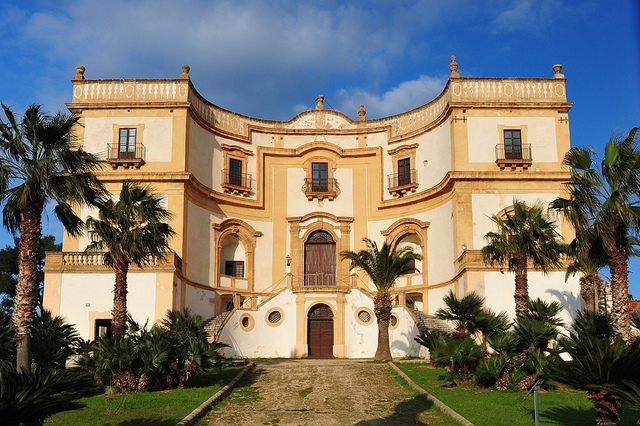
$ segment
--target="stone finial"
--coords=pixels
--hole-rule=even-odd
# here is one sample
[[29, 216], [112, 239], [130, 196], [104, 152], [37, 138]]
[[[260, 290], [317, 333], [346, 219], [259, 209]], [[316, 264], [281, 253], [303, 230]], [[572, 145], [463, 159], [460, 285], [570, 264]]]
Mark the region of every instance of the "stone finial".
[[366, 111], [362, 102], [361, 101], [360, 106], [358, 112], [358, 121], [366, 121]]
[[76, 80], [83, 80], [86, 78], [84, 77], [85, 67], [80, 65], [78, 66], [76, 66], [76, 74], [75, 74], [73, 79]]
[[317, 104], [315, 109], [318, 110], [324, 110], [324, 104], [323, 106], [324, 99], [324, 95], [318, 95], [317, 98]]
[[556, 64], [552, 67], [555, 72], [555, 74], [553, 78], [565, 78], [564, 74], [561, 74], [562, 66], [561, 64]]
[[182, 65], [182, 73], [180, 76], [181, 79], [187, 79], [191, 78], [189, 76], [190, 66], [186, 65]]
[[459, 64], [456, 62], [456, 58], [455, 56], [451, 56], [451, 62], [449, 65], [450, 71], [451, 69], [450, 78], [456, 78], [460, 77], [460, 74], [457, 72]]

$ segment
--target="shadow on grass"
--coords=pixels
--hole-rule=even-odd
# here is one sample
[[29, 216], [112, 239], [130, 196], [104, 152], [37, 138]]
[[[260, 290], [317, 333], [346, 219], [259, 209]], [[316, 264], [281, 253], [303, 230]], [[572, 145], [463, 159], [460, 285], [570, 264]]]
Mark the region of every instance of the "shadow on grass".
[[417, 395], [417, 396], [399, 403], [395, 406], [393, 414], [387, 417], [370, 420], [362, 421], [355, 424], [357, 426], [370, 426], [383, 424], [386, 425], [405, 425], [409, 424], [414, 425], [428, 425], [417, 418], [424, 412], [433, 408], [434, 404], [423, 395]]
[[231, 367], [217, 368], [215, 367], [204, 373], [198, 374], [186, 383], [186, 388], [196, 388], [213, 386], [218, 385], [226, 386], [234, 378], [241, 372], [244, 366], [240, 366], [238, 367]]
[[[595, 424], [596, 420], [594, 408], [586, 409], [569, 406], [561, 406], [543, 410], [539, 412], [540, 419], [551, 421], [555, 424], [571, 426], [578, 424]], [[532, 411], [532, 420], [534, 416]]]
[[158, 418], [135, 418], [137, 419], [132, 419], [115, 423], [108, 423], [104, 426], [174, 426], [177, 422], [174, 420], [170, 420]]

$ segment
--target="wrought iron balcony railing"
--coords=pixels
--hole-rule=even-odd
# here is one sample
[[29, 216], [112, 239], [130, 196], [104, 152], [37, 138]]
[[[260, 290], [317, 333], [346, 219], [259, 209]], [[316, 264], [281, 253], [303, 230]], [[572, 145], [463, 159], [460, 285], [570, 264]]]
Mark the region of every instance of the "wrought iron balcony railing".
[[518, 160], [531, 161], [532, 157], [531, 152], [531, 148], [530, 144], [523, 144], [514, 146], [510, 145], [498, 144], [495, 149], [496, 149], [496, 160], [511, 160], [515, 159]]
[[227, 184], [232, 185], [239, 187], [251, 189], [252, 187], [252, 177], [250, 174], [240, 173], [233, 172], [228, 169], [222, 169], [222, 176], [223, 182]]
[[222, 169], [222, 186], [225, 193], [231, 193], [235, 195], [240, 194], [247, 196], [251, 193], [252, 187], [252, 176], [249, 174], [241, 173], [237, 173], [232, 171], [228, 169]]
[[412, 169], [407, 172], [392, 174], [388, 175], [388, 189], [390, 193], [394, 196], [402, 196], [408, 192], [415, 192], [418, 186], [417, 177], [417, 169]]
[[327, 198], [332, 201], [336, 196], [339, 189], [337, 183], [337, 179], [333, 178], [321, 179], [309, 178], [305, 178], [303, 190], [309, 200], [316, 198], [320, 199]]
[[512, 145], [497, 144], [495, 148], [496, 154], [496, 164], [502, 169], [509, 166], [511, 169], [515, 169], [519, 167], [525, 170], [532, 164], [532, 152], [530, 144]]
[[122, 165], [124, 168], [128, 168], [132, 166], [138, 168], [145, 163], [146, 151], [146, 147], [140, 143], [136, 143], [133, 150], [130, 150], [128, 146], [126, 149], [121, 149], [120, 144], [114, 143], [110, 144], [107, 144], [107, 161], [115, 168]]

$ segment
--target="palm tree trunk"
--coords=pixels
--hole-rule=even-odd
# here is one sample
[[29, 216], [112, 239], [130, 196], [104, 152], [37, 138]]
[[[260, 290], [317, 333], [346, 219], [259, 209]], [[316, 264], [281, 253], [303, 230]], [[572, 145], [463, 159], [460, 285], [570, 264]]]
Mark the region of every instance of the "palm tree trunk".
[[390, 295], [386, 293], [379, 294], [375, 297], [374, 304], [374, 312], [377, 318], [378, 330], [378, 344], [374, 359], [381, 361], [388, 361], [392, 359], [390, 350], [389, 333], [389, 327], [392, 304]]
[[44, 206], [36, 205], [21, 212], [19, 251], [19, 268], [14, 305], [13, 323], [16, 331], [17, 360], [16, 365], [18, 372], [22, 367], [29, 371], [31, 362], [30, 347], [30, 333], [36, 313], [37, 297], [37, 257], [40, 249], [41, 233], [41, 217]]
[[628, 258], [626, 254], [626, 250], [616, 247], [608, 252], [610, 264], [612, 298], [612, 314], [613, 326], [616, 336], [621, 336], [625, 341], [629, 342], [631, 338], [631, 319], [629, 311], [628, 276]]
[[597, 307], [597, 300], [596, 295], [599, 284], [600, 278], [598, 274], [586, 274], [580, 278], [580, 292], [585, 306], [585, 310], [589, 312], [595, 312]]
[[598, 392], [587, 392], [587, 399], [593, 400], [595, 408], [597, 424], [599, 426], [617, 426], [619, 423], [619, 413], [620, 403], [619, 398], [605, 391], [600, 391]]
[[121, 260], [116, 260], [114, 263], [115, 275], [114, 297], [112, 319], [112, 332], [114, 336], [119, 335], [124, 335], [126, 331], [127, 309], [127, 277], [129, 265], [127, 261]]
[[528, 292], [527, 261], [526, 257], [519, 257], [514, 261], [515, 283], [515, 291], [514, 296], [516, 308], [516, 316], [526, 312], [528, 300], [529, 299]]

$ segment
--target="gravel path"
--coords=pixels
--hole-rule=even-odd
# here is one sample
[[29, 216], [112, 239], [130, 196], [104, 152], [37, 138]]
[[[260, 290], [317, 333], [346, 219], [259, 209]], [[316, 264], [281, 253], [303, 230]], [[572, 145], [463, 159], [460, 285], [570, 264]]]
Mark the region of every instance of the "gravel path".
[[243, 379], [229, 397], [212, 411], [206, 418], [208, 425], [356, 425], [362, 426], [381, 425], [426, 425], [430, 416], [437, 416], [434, 424], [441, 424], [441, 412], [425, 412], [432, 404], [400, 384], [387, 365], [348, 360], [260, 360], [249, 377], [249, 386], [243, 386]]

